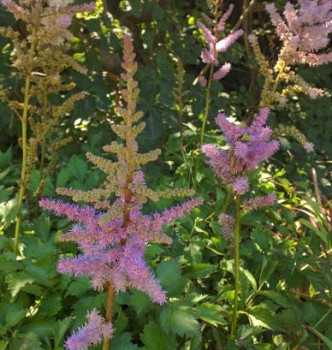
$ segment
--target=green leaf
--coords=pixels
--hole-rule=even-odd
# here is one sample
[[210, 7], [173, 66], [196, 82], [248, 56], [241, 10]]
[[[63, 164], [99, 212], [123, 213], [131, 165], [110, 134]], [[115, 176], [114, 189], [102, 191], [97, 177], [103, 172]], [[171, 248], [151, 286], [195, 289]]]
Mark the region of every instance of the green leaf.
[[56, 187], [65, 187], [70, 179], [72, 175], [71, 171], [67, 168], [63, 168], [65, 169], [61, 169], [57, 176], [56, 183]]
[[30, 284], [34, 283], [35, 279], [31, 276], [28, 274], [24, 272], [17, 272], [15, 273], [11, 273], [6, 276], [6, 281], [8, 285], [8, 288], [11, 293], [11, 297], [15, 298], [20, 291], [26, 284]]
[[56, 315], [61, 308], [62, 306], [62, 300], [60, 296], [60, 295], [55, 294], [51, 294], [42, 299], [41, 305], [39, 309], [39, 312], [46, 315], [51, 316], [52, 316]]
[[197, 309], [198, 317], [202, 319], [204, 321], [216, 327], [219, 325], [226, 325], [227, 323], [224, 318], [222, 314], [223, 313], [223, 309], [221, 306], [207, 302], [201, 304], [195, 309]]
[[252, 306], [247, 314], [253, 326], [259, 326], [273, 330], [283, 330], [282, 323], [279, 322], [274, 313], [270, 311], [268, 307], [265, 305], [261, 305], [257, 306]]
[[[14, 253], [10, 252], [5, 252], [0, 255], [0, 271], [4, 271], [8, 274], [10, 272], [16, 271], [19, 269], [20, 265], [16, 259], [16, 257]], [[4, 236], [0, 237], [0, 239]]]
[[129, 321], [129, 319], [127, 315], [120, 309], [119, 313], [118, 313], [117, 317], [114, 321], [115, 337], [120, 334], [127, 328]]
[[158, 266], [156, 270], [156, 274], [158, 279], [168, 292], [168, 294], [177, 294], [182, 291], [185, 285], [187, 280], [181, 275], [181, 263], [177, 260], [172, 260], [170, 261], [162, 261]]
[[177, 344], [175, 340], [165, 333], [162, 330], [159, 325], [152, 321], [150, 321], [144, 328], [143, 332], [140, 336], [142, 341], [145, 346], [144, 349], [147, 350], [156, 350], [154, 349], [163, 350], [173, 350], [177, 348]]
[[131, 334], [126, 332], [126, 333], [121, 334], [120, 336], [114, 337], [114, 339], [112, 339], [112, 350], [137, 350], [139, 346], [132, 344], [131, 339]]
[[253, 239], [259, 247], [263, 252], [268, 252], [270, 247], [270, 235], [265, 230], [257, 229], [253, 231], [251, 235]]
[[199, 324], [193, 311], [190, 307], [181, 303], [169, 303], [163, 307], [160, 316], [160, 321], [162, 326], [165, 331], [178, 334], [178, 335], [182, 336], [186, 335], [190, 337], [193, 336], [198, 336], [200, 332], [199, 328]]
[[5, 350], [8, 344], [8, 342], [4, 340], [1, 340], [0, 343], [0, 350]]
[[27, 310], [23, 308], [19, 307], [16, 303], [17, 308], [11, 310], [6, 313], [6, 326], [10, 327], [14, 327], [15, 326], [23, 319], [24, 319], [27, 312]]
[[82, 184], [83, 184], [86, 173], [88, 169], [88, 167], [85, 161], [80, 158], [76, 155], [73, 155], [69, 161], [68, 164], [68, 168], [71, 174]]
[[329, 349], [330, 350], [332, 350], [332, 343], [331, 339], [328, 338], [314, 328], [313, 328], [309, 326], [305, 327], [310, 330], [313, 333], [325, 343]]
[[284, 294], [280, 292], [274, 291], [259, 291], [258, 294], [264, 296], [268, 298], [277, 304], [278, 304], [286, 308], [289, 308], [293, 306], [296, 304], [295, 300], [292, 298], [290, 298]]
[[75, 296], [79, 297], [85, 294], [90, 290], [91, 290], [91, 283], [89, 279], [87, 278], [80, 278], [71, 282], [67, 290], [67, 295]]
[[254, 276], [253, 276], [251, 272], [245, 269], [241, 268], [240, 272], [244, 275], [249, 282], [250, 284], [254, 290], [255, 292], [257, 289], [257, 283]]
[[153, 305], [150, 299], [145, 293], [137, 291], [133, 291], [133, 292], [130, 299], [130, 303], [134, 308], [137, 313], [143, 315], [141, 314], [145, 314], [150, 311], [153, 306]]
[[20, 334], [11, 340], [10, 345], [10, 350], [44, 350], [42, 346], [42, 344], [39, 340], [36, 334], [32, 333], [24, 333]]
[[249, 338], [253, 336], [257, 335], [265, 331], [265, 330], [260, 327], [246, 326], [248, 325], [241, 327], [239, 332], [240, 334], [240, 339], [244, 339]]
[[68, 318], [65, 318], [56, 322], [56, 325], [53, 331], [54, 339], [54, 343], [55, 347], [60, 346], [63, 341], [65, 333], [66, 333], [70, 326], [71, 322], [71, 318], [70, 317], [66, 317]]
[[16, 216], [18, 199], [17, 197], [8, 201], [0, 203], [0, 216], [1, 222], [5, 224], [5, 227], [9, 226], [10, 223], [14, 222]]
[[25, 256], [30, 258], [31, 259], [35, 259], [39, 261], [47, 259], [51, 265], [52, 263], [52, 259], [51, 261], [52, 256], [54, 257], [58, 251], [55, 245], [52, 241], [49, 241], [44, 243], [39, 240], [35, 239], [37, 240], [33, 242], [30, 242], [33, 244], [28, 244], [24, 251]]
[[215, 265], [210, 264], [206, 263], [200, 263], [198, 264], [193, 264], [189, 266], [184, 269], [184, 275], [189, 278], [209, 277], [216, 269], [218, 267]]
[[24, 332], [27, 333], [31, 333], [35, 334], [40, 337], [49, 336], [53, 333], [54, 327], [54, 321], [38, 314], [32, 319], [29, 319], [29, 322], [24, 324], [24, 326], [20, 329]]
[[329, 232], [321, 225], [317, 225], [317, 227], [315, 226], [307, 220], [303, 218], [300, 218], [298, 221], [302, 224], [310, 229], [312, 229], [321, 240], [329, 247], [329, 242], [328, 238]]
[[44, 214], [39, 216], [34, 220], [34, 229], [38, 237], [39, 237], [45, 242], [49, 236], [51, 225], [50, 218]]
[[263, 259], [261, 271], [259, 279], [259, 288], [261, 288], [265, 282], [267, 282], [276, 268], [278, 264], [278, 261], [276, 260], [271, 256], [264, 256]]
[[29, 264], [26, 268], [27, 273], [33, 278], [36, 283], [49, 287], [53, 286], [53, 280], [57, 275], [57, 273], [55, 269], [55, 266], [49, 265], [51, 266], [41, 265]]

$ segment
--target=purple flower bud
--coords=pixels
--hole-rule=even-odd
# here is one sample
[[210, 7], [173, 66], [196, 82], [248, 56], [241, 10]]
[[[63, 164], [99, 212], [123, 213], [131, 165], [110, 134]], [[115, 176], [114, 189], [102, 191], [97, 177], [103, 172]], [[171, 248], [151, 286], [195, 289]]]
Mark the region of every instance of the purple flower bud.
[[87, 315], [88, 321], [86, 325], [79, 329], [79, 331], [75, 333], [66, 341], [65, 345], [68, 350], [86, 350], [89, 346], [98, 344], [104, 339], [108, 339], [111, 337], [113, 330], [111, 323], [107, 323], [98, 313], [95, 309]]

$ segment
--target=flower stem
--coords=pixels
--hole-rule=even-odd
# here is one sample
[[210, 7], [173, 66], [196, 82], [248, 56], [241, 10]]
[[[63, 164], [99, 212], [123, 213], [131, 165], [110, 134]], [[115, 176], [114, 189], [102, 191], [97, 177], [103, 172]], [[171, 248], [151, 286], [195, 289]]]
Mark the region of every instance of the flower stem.
[[200, 145], [203, 145], [204, 139], [205, 130], [209, 113], [209, 108], [211, 100], [210, 96], [211, 88], [213, 77], [214, 68], [214, 64], [211, 64], [210, 66], [208, 82], [207, 86], [206, 97], [205, 109], [203, 119], [201, 132], [200, 139]]
[[[114, 288], [113, 284], [109, 284], [108, 288], [107, 299], [106, 319], [107, 322], [111, 322], [112, 318], [113, 307], [114, 303], [114, 297], [115, 295]], [[103, 344], [102, 350], [109, 350], [110, 348], [110, 338], [106, 338], [108, 339], [104, 339]]]
[[14, 251], [17, 255], [18, 251], [19, 239], [20, 227], [21, 229], [22, 210], [24, 197], [27, 185], [27, 170], [28, 144], [27, 132], [28, 124], [28, 112], [29, 108], [30, 94], [32, 62], [34, 56], [36, 44], [37, 43], [36, 36], [36, 30], [34, 26], [32, 33], [31, 38], [31, 43], [29, 55], [29, 62], [30, 64], [26, 76], [24, 91], [24, 95], [23, 110], [21, 121], [22, 133], [22, 164], [20, 180], [20, 186], [18, 198], [18, 205], [17, 209], [15, 230], [14, 243]]
[[232, 320], [231, 331], [232, 336], [236, 336], [237, 330], [237, 318], [238, 306], [238, 302], [240, 287], [240, 230], [240, 218], [241, 210], [240, 212], [241, 197], [236, 195], [236, 208], [235, 229], [234, 252], [234, 276], [235, 282], [234, 303]]

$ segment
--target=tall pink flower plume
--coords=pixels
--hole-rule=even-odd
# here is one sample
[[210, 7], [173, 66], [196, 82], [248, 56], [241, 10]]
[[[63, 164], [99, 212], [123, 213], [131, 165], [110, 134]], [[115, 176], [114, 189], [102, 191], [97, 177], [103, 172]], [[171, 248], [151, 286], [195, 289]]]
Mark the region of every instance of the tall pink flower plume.
[[228, 121], [226, 115], [220, 113], [216, 119], [216, 123], [220, 128], [227, 141], [229, 148], [228, 150], [218, 149], [216, 146], [207, 144], [202, 147], [202, 151], [208, 158], [208, 162], [218, 177], [222, 179], [227, 184], [231, 186], [235, 194], [240, 195], [246, 194], [249, 190], [249, 186], [248, 173], [254, 170], [260, 163], [268, 158], [278, 150], [280, 143], [276, 140], [270, 140], [272, 130], [265, 125], [269, 112], [269, 108], [262, 108], [254, 119], [251, 125], [247, 126], [236, 125]]
[[291, 60], [293, 63], [308, 64], [314, 66], [328, 63], [332, 61], [332, 51], [326, 52], [321, 51], [329, 45], [330, 39], [329, 35], [332, 31], [332, 0], [298, 0], [299, 6], [297, 10], [292, 3], [287, 2], [283, 13], [285, 20], [281, 17], [273, 3], [266, 5], [266, 9], [270, 16], [279, 37], [283, 42], [283, 48], [282, 55], [287, 61]]
[[[211, 65], [218, 67], [220, 63], [218, 59], [218, 54], [222, 52], [226, 52], [229, 48], [243, 33], [241, 29], [229, 34], [225, 37], [221, 39], [221, 34], [225, 29], [225, 24], [230, 15], [232, 11], [234, 6], [230, 5], [228, 9], [221, 17], [219, 21], [214, 28], [210, 29], [205, 26], [202, 22], [198, 21], [197, 26], [202, 32], [207, 48], [203, 48], [201, 54], [201, 58], [202, 62]], [[229, 72], [231, 68], [230, 64], [226, 62], [220, 69], [215, 72], [213, 76], [213, 80], [220, 80], [226, 76]], [[206, 85], [206, 80], [203, 76], [198, 79], [203, 87]]]

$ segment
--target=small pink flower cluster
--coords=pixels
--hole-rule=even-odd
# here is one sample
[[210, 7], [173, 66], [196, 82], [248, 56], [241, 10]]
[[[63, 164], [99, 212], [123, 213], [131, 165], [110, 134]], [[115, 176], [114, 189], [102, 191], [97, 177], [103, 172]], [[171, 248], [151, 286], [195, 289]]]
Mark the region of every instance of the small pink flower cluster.
[[[225, 29], [225, 24], [231, 13], [233, 9], [233, 5], [230, 5], [228, 9], [225, 13], [220, 19], [214, 29], [214, 34], [212, 34], [212, 30], [208, 29], [202, 22], [198, 21], [197, 23], [197, 27], [202, 30], [203, 35], [206, 43], [209, 47], [203, 49], [201, 55], [202, 62], [210, 65], [219, 66], [218, 54], [222, 52], [226, 52], [231, 45], [243, 34], [243, 31], [240, 29], [230, 34], [224, 38], [219, 40], [220, 33], [222, 33]], [[219, 80], [225, 77], [230, 71], [231, 67], [231, 63], [224, 63], [213, 75], [213, 80]], [[205, 86], [207, 82], [205, 76], [200, 76], [199, 80], [202, 86]]]
[[74, 333], [66, 342], [66, 348], [72, 350], [86, 350], [89, 345], [96, 345], [103, 340], [101, 338], [110, 338], [113, 332], [113, 329], [111, 323], [106, 323], [104, 319], [100, 316], [96, 310], [94, 310], [87, 314], [88, 323], [84, 326], [80, 328], [78, 332]]
[[225, 136], [230, 149], [226, 151], [218, 149], [214, 146], [209, 144], [203, 146], [202, 150], [209, 159], [209, 163], [215, 172], [217, 176], [221, 178], [226, 184], [230, 184], [237, 195], [243, 195], [249, 191], [249, 181], [246, 174], [256, 168], [258, 164], [269, 157], [277, 151], [279, 147], [279, 142], [275, 140], [270, 141], [272, 130], [265, 125], [269, 112], [269, 108], [262, 108], [249, 127], [244, 127], [233, 124], [229, 122], [224, 114], [220, 113], [216, 119], [216, 122]]

